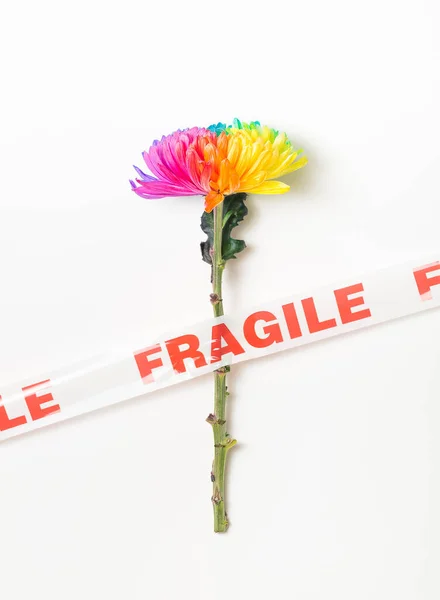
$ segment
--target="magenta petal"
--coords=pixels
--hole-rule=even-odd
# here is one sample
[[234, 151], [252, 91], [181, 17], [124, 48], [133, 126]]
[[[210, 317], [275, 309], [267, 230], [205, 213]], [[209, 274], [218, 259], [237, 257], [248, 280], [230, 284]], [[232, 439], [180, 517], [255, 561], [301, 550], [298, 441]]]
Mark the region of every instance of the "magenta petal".
[[165, 151], [166, 141], [159, 147], [150, 148], [149, 152], [145, 154], [144, 158], [150, 169], [156, 174], [159, 179], [171, 182], [175, 184], [179, 184], [179, 177], [167, 166], [166, 162]]
[[185, 173], [177, 162], [174, 158], [171, 147], [173, 143], [169, 140], [166, 140], [163, 145], [163, 153], [162, 158], [163, 162], [169, 170], [173, 175], [173, 179], [179, 180], [179, 176], [180, 177], [185, 175]]
[[215, 143], [216, 133], [203, 128], [194, 127], [190, 129], [180, 130], [153, 142], [149, 150], [143, 153], [143, 157], [148, 168], [152, 175], [145, 173], [135, 166], [139, 179], [131, 184], [137, 194], [145, 198], [158, 198], [170, 196], [204, 195], [211, 190], [209, 184], [212, 174], [213, 166], [205, 162], [202, 149], [212, 139]]
[[139, 196], [145, 199], [161, 199], [167, 196], [162, 195], [153, 195], [145, 193], [142, 192], [141, 188], [132, 189], [132, 191], [136, 193]]
[[181, 186], [177, 186], [166, 182], [160, 181], [155, 181], [153, 182], [139, 182], [140, 184], [136, 191], [148, 195], [153, 195], [157, 197], [164, 196], [179, 196], [194, 195], [193, 190], [188, 190], [188, 188]]

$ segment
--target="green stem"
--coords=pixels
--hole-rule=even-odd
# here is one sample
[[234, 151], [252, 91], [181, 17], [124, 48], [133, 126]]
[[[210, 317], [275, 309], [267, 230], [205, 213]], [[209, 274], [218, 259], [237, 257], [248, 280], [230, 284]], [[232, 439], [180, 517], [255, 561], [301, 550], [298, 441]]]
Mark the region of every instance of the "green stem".
[[214, 233], [212, 259], [212, 272], [213, 294], [213, 302], [214, 316], [216, 317], [224, 315], [222, 296], [222, 277], [225, 264], [222, 255], [223, 209], [223, 203], [221, 203], [214, 208]]
[[[226, 373], [230, 371], [229, 367], [222, 367], [214, 372], [214, 414], [209, 415], [208, 420], [212, 426], [214, 437], [214, 458], [211, 476], [213, 483], [213, 491], [212, 500], [214, 512], [214, 532], [226, 532], [228, 525], [227, 514], [225, 508], [225, 479], [226, 461], [228, 450], [237, 442], [228, 436], [226, 429], [226, 399], [228, 394], [226, 384]], [[222, 202], [214, 208], [214, 236], [212, 258], [212, 275], [213, 291], [211, 298], [215, 317], [223, 316], [222, 283], [222, 276], [225, 265], [222, 255], [223, 203]]]

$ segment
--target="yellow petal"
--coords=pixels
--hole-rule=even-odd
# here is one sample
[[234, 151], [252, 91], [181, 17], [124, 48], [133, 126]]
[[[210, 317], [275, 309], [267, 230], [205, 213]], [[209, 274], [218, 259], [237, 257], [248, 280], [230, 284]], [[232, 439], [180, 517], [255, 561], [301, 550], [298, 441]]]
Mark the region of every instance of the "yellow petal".
[[282, 149], [284, 147], [287, 140], [287, 137], [285, 133], [279, 133], [273, 143], [273, 147], [276, 148]]
[[251, 176], [241, 180], [239, 187], [240, 191], [246, 192], [250, 192], [254, 189], [259, 187], [263, 182], [266, 178], [266, 173], [263, 171], [259, 171], [259, 172]]
[[271, 172], [276, 166], [280, 162], [280, 158], [279, 153], [277, 149], [273, 149], [275, 150], [271, 150], [271, 157], [265, 167], [268, 172]]
[[272, 157], [270, 150], [263, 150], [259, 156], [255, 160], [251, 166], [246, 173], [246, 177], [260, 170], [263, 170]]
[[271, 177], [275, 178], [280, 176], [286, 173], [292, 164], [296, 160], [298, 152], [293, 152], [295, 153], [290, 153], [280, 162], [271, 170]]
[[291, 187], [286, 184], [279, 181], [265, 181], [260, 185], [252, 190], [251, 193], [256, 194], [282, 194], [288, 192]]
[[288, 170], [284, 172], [285, 174], [290, 173], [303, 167], [308, 163], [308, 161], [307, 157], [302, 157], [297, 161], [292, 164], [288, 169]]
[[249, 171], [253, 170], [254, 165], [256, 165], [260, 158], [261, 154], [264, 150], [264, 146], [260, 138], [254, 142], [250, 148], [250, 154], [247, 159], [247, 163], [243, 169], [239, 169], [237, 164], [237, 172], [239, 173], [240, 177], [244, 176]]
[[241, 144], [241, 138], [236, 137], [232, 137], [230, 142], [229, 143], [228, 152], [227, 157], [233, 167], [235, 167], [238, 158], [240, 154]]
[[270, 141], [269, 142], [270, 144], [271, 136], [271, 130], [269, 127], [265, 126], [261, 129], [261, 136], [264, 142]]
[[235, 169], [240, 178], [249, 166], [252, 149], [250, 146], [247, 145], [242, 147], [241, 153], [236, 164]]

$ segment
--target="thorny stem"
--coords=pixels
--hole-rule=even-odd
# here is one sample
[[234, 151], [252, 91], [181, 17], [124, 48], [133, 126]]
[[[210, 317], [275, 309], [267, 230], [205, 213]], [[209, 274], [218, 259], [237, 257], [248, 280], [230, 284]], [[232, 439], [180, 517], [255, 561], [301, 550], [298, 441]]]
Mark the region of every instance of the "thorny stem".
[[[213, 491], [212, 500], [214, 512], [214, 532], [226, 532], [228, 527], [227, 514], [225, 508], [225, 474], [227, 453], [232, 446], [236, 444], [236, 440], [230, 438], [226, 431], [226, 399], [228, 394], [226, 384], [226, 375], [230, 368], [222, 367], [214, 372], [214, 413], [208, 416], [207, 421], [212, 425], [214, 438], [214, 458], [211, 476], [213, 484]], [[212, 276], [213, 292], [210, 296], [215, 318], [223, 315], [222, 284], [222, 276], [225, 265], [222, 254], [223, 202], [214, 208], [214, 236], [212, 256]]]

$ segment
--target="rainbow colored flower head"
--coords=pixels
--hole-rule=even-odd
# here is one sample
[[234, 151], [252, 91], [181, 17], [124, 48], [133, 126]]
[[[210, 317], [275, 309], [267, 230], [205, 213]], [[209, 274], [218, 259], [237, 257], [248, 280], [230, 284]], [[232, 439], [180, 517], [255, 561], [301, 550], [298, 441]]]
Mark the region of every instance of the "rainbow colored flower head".
[[222, 202], [225, 196], [239, 192], [262, 194], [277, 194], [287, 192], [291, 187], [275, 179], [300, 168], [307, 164], [307, 159], [294, 149], [286, 134], [262, 125], [257, 121], [243, 124], [236, 118], [231, 126], [221, 123], [205, 128], [194, 128], [177, 131], [154, 142], [148, 151], [143, 153], [144, 160], [152, 175], [147, 174], [135, 167], [139, 178], [131, 182], [133, 191], [142, 197], [151, 199], [173, 196], [205, 195], [205, 210], [210, 213], [215, 206]]

